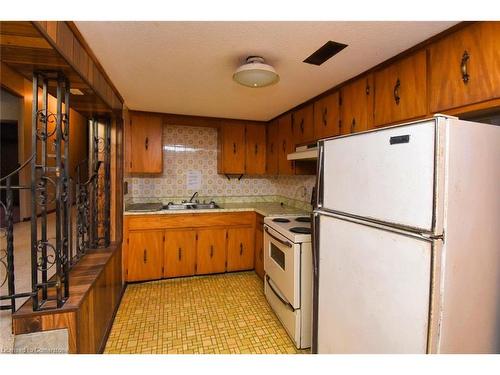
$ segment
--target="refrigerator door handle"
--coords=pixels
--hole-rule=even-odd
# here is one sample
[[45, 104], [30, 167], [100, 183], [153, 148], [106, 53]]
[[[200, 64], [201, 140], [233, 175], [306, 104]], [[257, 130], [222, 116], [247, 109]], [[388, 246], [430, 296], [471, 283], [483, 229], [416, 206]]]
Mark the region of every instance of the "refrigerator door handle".
[[320, 219], [320, 214], [316, 212], [313, 213], [312, 228], [313, 237], [312, 240], [312, 249], [313, 271], [313, 297], [312, 320], [312, 338], [311, 349], [312, 353], [317, 354], [318, 352], [318, 322], [319, 292], [319, 239], [320, 227], [319, 223]]
[[324, 141], [319, 141], [318, 144], [318, 166], [316, 184], [316, 208], [321, 208], [323, 205], [323, 199], [324, 191], [323, 184], [324, 162]]

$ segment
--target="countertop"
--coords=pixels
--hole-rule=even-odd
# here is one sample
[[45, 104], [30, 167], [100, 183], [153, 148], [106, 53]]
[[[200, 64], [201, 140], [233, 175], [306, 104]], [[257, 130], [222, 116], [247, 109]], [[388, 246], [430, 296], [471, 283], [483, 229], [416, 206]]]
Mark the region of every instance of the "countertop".
[[214, 213], [225, 212], [256, 212], [264, 216], [291, 216], [310, 215], [308, 211], [290, 206], [284, 205], [278, 202], [233, 202], [231, 203], [224, 203], [218, 204], [220, 208], [216, 209], [177, 210], [165, 210], [146, 212], [136, 212], [124, 211], [124, 215], [157, 215], [180, 214]]

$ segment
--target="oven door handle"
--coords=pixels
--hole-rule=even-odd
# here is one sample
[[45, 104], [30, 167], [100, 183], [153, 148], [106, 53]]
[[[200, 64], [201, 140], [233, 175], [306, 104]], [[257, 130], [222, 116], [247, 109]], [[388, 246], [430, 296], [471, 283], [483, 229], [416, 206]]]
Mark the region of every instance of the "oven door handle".
[[267, 283], [270, 289], [279, 300], [289, 309], [293, 312], [295, 312], [296, 309], [294, 308], [292, 304], [291, 304], [280, 295], [274, 288], [271, 283], [270, 277], [271, 276], [267, 275], [266, 276]]
[[275, 240], [284, 245], [291, 248], [293, 246], [290, 242], [282, 240], [278, 238], [272, 234], [270, 232], [268, 228], [269, 227], [265, 227], [265, 230], [269, 235], [271, 237]]

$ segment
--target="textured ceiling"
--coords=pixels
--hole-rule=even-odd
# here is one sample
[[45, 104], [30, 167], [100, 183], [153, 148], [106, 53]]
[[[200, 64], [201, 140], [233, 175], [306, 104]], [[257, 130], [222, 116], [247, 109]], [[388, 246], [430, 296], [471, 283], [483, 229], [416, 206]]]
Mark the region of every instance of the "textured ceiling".
[[[75, 22], [77, 26], [123, 97], [127, 106], [132, 109], [180, 114], [258, 120], [267, 120], [344, 81], [418, 43], [452, 26], [455, 22], [255, 22], [179, 22]], [[279, 83], [269, 87], [254, 89], [238, 85], [232, 79], [233, 71], [250, 55], [260, 55], [277, 70], [280, 76]], [[329, 39], [350, 45], [320, 67], [301, 62]]]

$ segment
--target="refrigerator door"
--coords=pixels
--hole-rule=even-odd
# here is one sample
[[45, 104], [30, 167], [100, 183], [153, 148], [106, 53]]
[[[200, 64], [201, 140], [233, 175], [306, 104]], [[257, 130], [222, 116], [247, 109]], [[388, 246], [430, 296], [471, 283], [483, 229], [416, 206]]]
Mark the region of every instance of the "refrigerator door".
[[337, 213], [402, 227], [413, 228], [419, 231], [431, 232], [434, 228], [435, 154], [438, 118], [424, 121], [350, 136], [334, 138], [320, 143], [320, 163], [318, 208]]
[[334, 216], [320, 215], [318, 229], [319, 252], [314, 255], [319, 257], [319, 271], [315, 275], [315, 285], [314, 328], [313, 351], [319, 353], [426, 353], [429, 321], [431, 274], [432, 242], [419, 237], [339, 218]]

